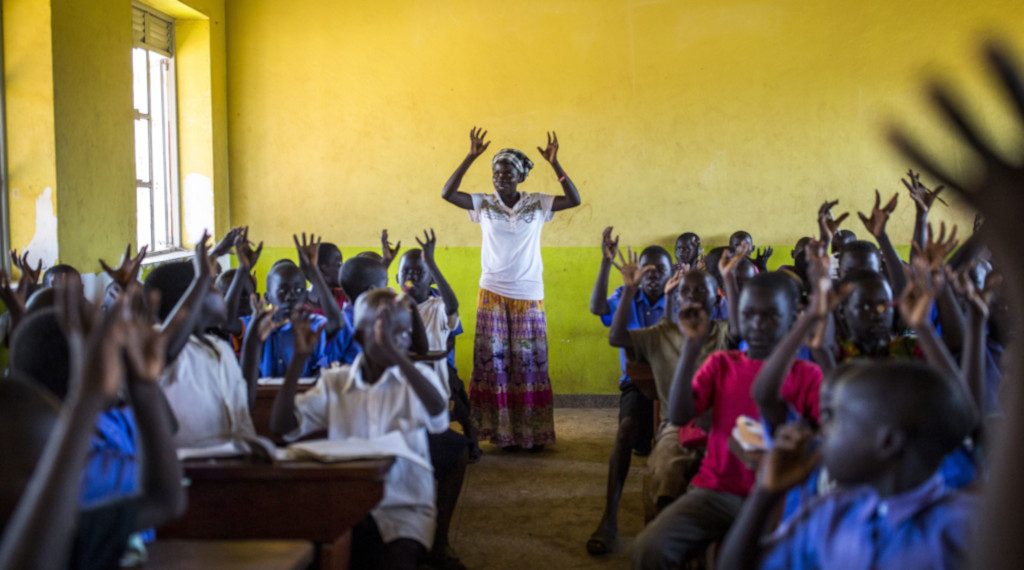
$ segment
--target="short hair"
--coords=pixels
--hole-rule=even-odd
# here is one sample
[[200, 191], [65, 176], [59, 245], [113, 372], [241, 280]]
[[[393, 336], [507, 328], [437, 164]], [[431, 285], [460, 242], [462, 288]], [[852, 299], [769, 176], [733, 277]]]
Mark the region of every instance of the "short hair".
[[686, 239], [695, 238], [700, 240], [700, 236], [693, 232], [685, 232], [676, 237], [676, 242], [678, 242]]
[[[235, 268], [233, 268], [225, 271], [218, 276], [215, 283], [215, 288], [225, 296], [233, 280], [235, 275], [239, 271]], [[251, 274], [247, 273], [246, 272], [247, 280], [253, 288], [254, 292], [256, 289], [256, 283]]]
[[386, 283], [388, 278], [386, 268], [381, 261], [368, 257], [357, 256], [350, 259], [343, 264], [339, 276], [339, 280], [341, 287], [349, 299], [355, 299], [368, 290], [376, 287], [380, 283]]
[[779, 272], [764, 272], [758, 274], [747, 282], [744, 287], [744, 291], [751, 289], [757, 289], [774, 292], [780, 292], [784, 294], [789, 302], [795, 307], [799, 297], [799, 289], [793, 279], [787, 275]]
[[322, 242], [318, 245], [317, 252], [318, 258], [322, 260], [331, 253], [336, 252], [340, 255], [342, 255], [340, 249], [336, 244], [328, 242]]
[[879, 421], [890, 423], [903, 431], [937, 461], [956, 448], [975, 427], [977, 418], [969, 399], [970, 397], [957, 378], [951, 377], [924, 363], [906, 359], [861, 361], [847, 369], [837, 382], [843, 385], [854, 387], [864, 397]]
[[639, 258], [654, 256], [662, 256], [666, 258], [670, 266], [672, 265], [672, 258], [670, 253], [663, 247], [659, 245], [651, 245], [644, 248], [640, 253]]
[[76, 275], [80, 277], [80, 273], [77, 269], [70, 265], [64, 264], [58, 264], [46, 269], [42, 277], [42, 282], [43, 286], [48, 287], [52, 286], [54, 279], [59, 275]]
[[844, 245], [840, 253], [840, 256], [850, 253], [859, 253], [880, 255], [879, 249], [871, 242], [863, 240], [856, 240], [848, 242]]
[[273, 271], [282, 265], [286, 265], [297, 266], [297, 264], [292, 260], [287, 258], [279, 259], [272, 264], [268, 272]]
[[737, 238], [741, 240], [746, 240], [748, 239], [752, 241], [752, 235], [748, 232], [744, 230], [739, 230], [730, 235], [729, 241], [731, 242], [733, 238]]
[[840, 229], [834, 234], [833, 239], [839, 238], [846, 239], [851, 239], [856, 240], [857, 238], [856, 234], [852, 231], [848, 229]]
[[364, 251], [359, 253], [354, 257], [361, 258], [366, 258], [375, 260], [379, 261], [383, 261], [383, 256], [379, 252], [373, 251]]
[[46, 308], [27, 315], [15, 330], [10, 346], [9, 364], [11, 369], [37, 382], [46, 388], [57, 398], [62, 400], [66, 397], [70, 373], [70, 359], [68, 343], [57, 316], [56, 308]]
[[42, 309], [55, 306], [55, 289], [49, 285], [36, 290], [27, 300], [25, 305], [26, 311], [34, 311]]
[[158, 317], [162, 321], [168, 317], [188, 289], [195, 275], [194, 267], [190, 261], [177, 261], [163, 264], [156, 267], [147, 275], [144, 284], [145, 298], [149, 298], [151, 291], [158, 291], [160, 295]]
[[725, 287], [718, 267], [721, 257], [728, 248], [724, 246], [711, 249], [705, 256], [705, 265], [708, 272], [715, 280], [719, 288]]
[[366, 326], [372, 325], [376, 320], [381, 308], [395, 304], [398, 298], [397, 293], [390, 289], [384, 288], [378, 288], [369, 290], [362, 294], [355, 300], [353, 314], [353, 325], [357, 331]]
[[892, 287], [886, 276], [880, 273], [864, 269], [859, 269], [846, 274], [842, 279], [841, 284], [849, 284], [855, 286], [863, 286], [873, 284], [885, 285], [892, 293]]

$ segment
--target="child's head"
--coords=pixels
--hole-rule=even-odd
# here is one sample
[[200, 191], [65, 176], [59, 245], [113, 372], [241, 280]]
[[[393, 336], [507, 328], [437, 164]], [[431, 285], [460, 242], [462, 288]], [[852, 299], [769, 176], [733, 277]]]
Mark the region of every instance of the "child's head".
[[717, 298], [717, 288], [714, 279], [709, 273], [699, 270], [691, 270], [685, 274], [676, 291], [678, 306], [680, 311], [697, 308], [701, 308], [710, 315]]
[[748, 282], [741, 292], [739, 302], [739, 319], [741, 336], [748, 345], [751, 358], [762, 359], [767, 357], [791, 327], [796, 314], [798, 291], [792, 279], [782, 274], [771, 272], [766, 272], [756, 276]]
[[860, 344], [888, 343], [890, 337], [895, 315], [893, 304], [893, 293], [890, 285], [884, 276], [876, 272], [862, 270], [848, 274], [842, 283], [851, 285], [851, 293], [840, 307], [842, 317], [848, 328], [853, 340]]
[[368, 291], [358, 297], [354, 305], [354, 326], [356, 330], [356, 340], [363, 346], [366, 357], [375, 362], [385, 362], [375, 334], [376, 323], [382, 311], [391, 309], [391, 318], [388, 322], [388, 330], [383, 331], [391, 340], [395, 348], [402, 353], [407, 352], [411, 346], [413, 321], [410, 306], [406, 303], [402, 302], [394, 291], [384, 288], [377, 288]]
[[701, 247], [701, 238], [696, 234], [691, 232], [687, 232], [679, 235], [675, 243], [675, 254], [677, 263], [684, 263], [693, 266], [699, 258]]
[[0, 528], [4, 527], [14, 512], [30, 481], [59, 415], [59, 403], [52, 395], [41, 389], [30, 380], [14, 373], [11, 378], [4, 378], [0, 383], [0, 456], [3, 460], [0, 464]]
[[746, 284], [758, 274], [758, 270], [755, 264], [748, 258], [742, 258], [739, 262], [736, 268], [735, 273], [738, 288], [741, 292], [746, 285]]
[[660, 246], [654, 245], [644, 248], [639, 257], [640, 267], [651, 266], [655, 268], [644, 274], [639, 287], [649, 299], [658, 299], [663, 295], [665, 286], [672, 273], [672, 261], [670, 255], [666, 249]]
[[66, 397], [70, 373], [70, 360], [68, 343], [58, 320], [56, 309], [46, 308], [32, 313], [25, 317], [16, 330], [10, 343], [9, 364], [11, 370], [42, 385], [57, 398], [62, 400]]
[[724, 283], [719, 268], [719, 263], [724, 253], [729, 248], [723, 247], [717, 247], [710, 250], [705, 257], [705, 265], [708, 272], [714, 279], [719, 289], [724, 289]]
[[[242, 284], [242, 290], [238, 298], [237, 316], [242, 317], [248, 316], [252, 314], [252, 307], [250, 301], [251, 295], [256, 293], [256, 285], [255, 281], [251, 275], [245, 274]], [[220, 274], [216, 279], [215, 286], [222, 296], [226, 297], [229, 288], [237, 273], [237, 269], [230, 269]]]
[[799, 253], [804, 252], [806, 245], [810, 242], [812, 238], [807, 236], [803, 236], [796, 243], [794, 248], [791, 252], [791, 258], [796, 262]]
[[863, 270], [876, 272], [880, 272], [882, 260], [880, 252], [874, 244], [861, 240], [854, 240], [846, 243], [840, 251], [839, 258], [839, 272], [840, 280], [850, 273]]
[[328, 286], [335, 288], [340, 287], [339, 278], [339, 274], [343, 261], [343, 256], [339, 249], [334, 243], [322, 242], [318, 247], [317, 257], [318, 256], [317, 265]]
[[25, 305], [26, 311], [31, 312], [54, 306], [56, 298], [56, 290], [52, 287], [44, 287], [35, 291], [27, 300]]
[[729, 239], [729, 250], [734, 253], [741, 243], [745, 242], [749, 245], [748, 250], [753, 252], [753, 242], [751, 234], [740, 229], [732, 234]]
[[356, 299], [365, 292], [374, 289], [387, 287], [387, 270], [382, 262], [371, 257], [359, 255], [350, 259], [342, 265], [339, 279], [341, 287], [348, 299]]
[[842, 251], [847, 243], [857, 240], [857, 236], [852, 231], [845, 229], [839, 229], [834, 235], [831, 242], [831, 253], [836, 254]]
[[863, 361], [842, 370], [835, 382], [832, 397], [822, 403], [823, 460], [831, 476], [842, 485], [872, 484], [899, 467], [913, 469], [917, 478], [927, 477], [937, 469], [943, 457], [957, 447], [974, 426], [974, 417], [966, 401], [967, 393], [957, 387], [956, 379], [946, 377], [925, 364], [910, 360], [886, 360], [882, 361]]
[[81, 276], [78, 270], [69, 265], [63, 264], [58, 264], [46, 270], [42, 277], [42, 285], [45, 287], [55, 287], [69, 284], [69, 280], [77, 282], [78, 285], [81, 285]]
[[306, 287], [306, 280], [300, 268], [293, 263], [282, 263], [274, 265], [268, 273], [266, 280], [266, 300], [275, 307], [276, 311], [280, 314], [290, 315], [294, 310], [303, 306], [306, 302], [308, 293]]
[[[147, 299], [152, 291], [159, 291], [160, 301], [158, 313], [159, 320], [163, 321], [170, 315], [174, 308], [185, 294], [191, 285], [195, 275], [195, 271], [191, 262], [182, 261], [163, 264], [153, 269], [147, 276], [144, 283], [144, 289]], [[203, 313], [197, 322], [195, 332], [202, 331], [222, 321], [226, 316], [226, 309], [223, 296], [211, 285], [199, 305], [199, 310]]]
[[505, 200], [516, 192], [518, 184], [524, 182], [528, 174], [533, 167], [533, 162], [521, 151], [511, 148], [506, 148], [499, 151], [492, 159], [492, 171], [494, 188], [500, 197]]
[[401, 256], [396, 279], [402, 290], [410, 294], [417, 302], [421, 302], [427, 298], [432, 281], [432, 275], [420, 249], [410, 249]]

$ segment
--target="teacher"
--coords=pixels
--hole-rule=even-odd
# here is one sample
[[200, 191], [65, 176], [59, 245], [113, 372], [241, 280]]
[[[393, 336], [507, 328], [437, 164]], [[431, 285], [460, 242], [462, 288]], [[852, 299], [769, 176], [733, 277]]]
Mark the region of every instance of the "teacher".
[[553, 212], [580, 206], [580, 194], [557, 160], [558, 140], [554, 132], [549, 133], [547, 147], [538, 151], [552, 167], [563, 189], [563, 196], [518, 192], [518, 185], [524, 182], [534, 163], [522, 152], [511, 148], [502, 149], [492, 159], [494, 194], [460, 192], [459, 188], [466, 171], [491, 143], [485, 141], [486, 131], [475, 128], [470, 131], [470, 151], [444, 186], [442, 198], [469, 212], [470, 219], [482, 229], [481, 274], [477, 313], [473, 371], [470, 386], [472, 417], [479, 428], [479, 436], [507, 450], [523, 448], [538, 451], [555, 442], [552, 394], [548, 369], [548, 352], [540, 239], [544, 223], [551, 220]]

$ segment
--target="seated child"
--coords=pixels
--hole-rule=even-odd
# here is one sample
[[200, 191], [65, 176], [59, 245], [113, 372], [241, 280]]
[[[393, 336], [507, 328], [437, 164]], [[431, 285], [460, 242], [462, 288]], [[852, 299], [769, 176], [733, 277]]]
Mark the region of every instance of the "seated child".
[[296, 333], [296, 350], [281, 390], [275, 399], [271, 422], [272, 431], [291, 440], [326, 429], [330, 439], [381, 437], [399, 431], [408, 452], [398, 458], [386, 477], [384, 498], [353, 531], [353, 568], [415, 568], [420, 551], [432, 545], [435, 531], [435, 495], [427, 433], [442, 433], [449, 429], [447, 406], [443, 387], [431, 366], [413, 363], [406, 355], [412, 343], [412, 308], [398, 301], [397, 294], [387, 289], [376, 289], [356, 298], [354, 311], [355, 337], [365, 349], [352, 364], [324, 370], [317, 384], [307, 392], [296, 396], [297, 381], [305, 359], [317, 341], [317, 334], [303, 329]]
[[[234, 436], [256, 437], [250, 414], [250, 408], [255, 397], [256, 374], [254, 365], [245, 363], [240, 366], [231, 346], [221, 338], [207, 333], [208, 329], [221, 325], [226, 317], [225, 299], [213, 288], [213, 267], [206, 255], [205, 245], [199, 244], [193, 262], [174, 262], [161, 265], [150, 272], [145, 281], [145, 292], [156, 291], [160, 293], [158, 316], [170, 328], [181, 323], [176, 347], [173, 336], [168, 352], [173, 356], [159, 382], [178, 421], [179, 428], [174, 437], [175, 447], [199, 447], [221, 443]], [[257, 357], [254, 350], [250, 350], [250, 361]], [[249, 371], [248, 377], [243, 375], [242, 367]], [[184, 318], [176, 318], [179, 311], [183, 312]]]
[[[828, 409], [822, 409], [822, 443], [819, 452], [809, 448], [810, 430], [789, 425], [780, 429], [768, 457], [763, 460], [757, 485], [741, 512], [721, 551], [719, 568], [959, 568], [965, 565], [974, 507], [970, 496], [948, 489], [937, 470], [940, 462], [974, 428], [975, 417], [964, 401], [966, 395], [956, 381], [923, 364], [897, 360], [854, 365], [836, 382], [835, 395]], [[759, 539], [775, 507], [787, 489], [803, 480], [820, 459], [841, 487], [807, 504], [765, 540]]]
[[[116, 568], [131, 532], [165, 523], [185, 512], [185, 498], [181, 482], [182, 470], [170, 441], [171, 419], [156, 380], [163, 366], [163, 356], [161, 335], [145, 317], [122, 310], [115, 316], [103, 318], [80, 306], [81, 289], [75, 286], [58, 309], [47, 309], [48, 315], [36, 315], [36, 319], [51, 318], [59, 323], [63, 345], [63, 367], [74, 376], [63, 380], [68, 390], [63, 411], [52, 396], [18, 375], [0, 382], [0, 452], [5, 459], [0, 466], [0, 526], [3, 530], [0, 564], [3, 568]], [[138, 434], [143, 452], [137, 491], [130, 496], [115, 494], [89, 506], [80, 505], [84, 470], [88, 487], [93, 469], [87, 466], [98, 415], [114, 401], [125, 385], [138, 416]], [[93, 324], [88, 332], [82, 331], [81, 322], [87, 315]]]
[[[729, 450], [729, 440], [739, 415], [757, 417], [758, 407], [751, 395], [752, 385], [763, 364], [794, 322], [797, 291], [790, 277], [776, 273], [763, 273], [752, 279], [742, 291], [739, 306], [741, 334], [748, 347], [747, 351], [720, 351], [710, 355], [698, 369], [699, 355], [711, 325], [707, 313], [697, 310], [687, 312], [681, 325], [685, 339], [675, 371], [670, 397], [669, 418], [672, 423], [682, 425], [708, 410], [712, 412], [706, 455], [689, 491], [667, 506], [636, 539], [633, 561], [636, 568], [658, 568], [677, 567], [703, 552], [707, 545], [723, 537], [737, 514], [754, 480], [754, 474]], [[786, 403], [802, 415], [817, 420], [821, 370], [807, 361], [796, 361], [790, 369], [781, 387]]]
[[[246, 272], [241, 276], [241, 291], [232, 297], [237, 297], [235, 301], [235, 318], [233, 322], [237, 322], [236, 326], [232, 328], [231, 323], [226, 323], [224, 327], [227, 336], [237, 357], [241, 358], [242, 343], [245, 335], [245, 319], [253, 314], [252, 296], [256, 294], [256, 284], [251, 275]], [[220, 294], [225, 297], [225, 303], [227, 304], [232, 283], [239, 274], [239, 270], [233, 268], [222, 272], [216, 279], [215, 287]]]
[[841, 280], [847, 275], [857, 271], [866, 271], [878, 273], [882, 273], [882, 261], [881, 254], [877, 247], [870, 242], [861, 240], [852, 240], [847, 242], [840, 251], [838, 258], [838, 276]]
[[70, 280], [75, 281], [80, 284], [81, 282], [81, 276], [78, 270], [71, 266], [66, 264], [59, 264], [49, 268], [42, 274], [42, 287], [49, 287], [66, 286]]
[[[628, 374], [626, 348], [620, 348], [621, 376], [619, 380], [619, 423], [610, 459], [604, 512], [597, 528], [587, 541], [586, 548], [591, 555], [605, 554], [613, 550], [617, 535], [617, 515], [620, 498], [631, 460], [631, 450], [643, 455], [650, 454], [654, 431], [654, 403], [640, 391]], [[672, 272], [672, 262], [669, 253], [661, 246], [649, 246], [641, 252], [638, 261], [642, 275], [638, 284], [627, 295], [625, 286], [617, 288], [611, 297], [607, 298], [608, 278], [618, 244], [611, 238], [612, 227], [604, 230], [602, 259], [591, 302], [591, 312], [599, 317], [605, 326], [610, 327], [624, 296], [631, 300], [625, 327], [629, 331], [654, 326], [662, 320], [666, 305], [666, 286]]]
[[[338, 307], [343, 309], [348, 300], [341, 288], [339, 278], [340, 272], [343, 262], [343, 256], [337, 245], [327, 242], [319, 243], [317, 254], [317, 267], [324, 278]], [[312, 312], [316, 314], [325, 315], [323, 305], [320, 300], [315, 287], [310, 293], [308, 301], [312, 308]]]
[[[339, 276], [339, 281], [347, 299], [354, 300], [367, 291], [386, 287], [388, 280], [387, 267], [374, 257], [357, 255], [343, 264]], [[349, 301], [342, 311], [344, 324], [329, 342], [326, 348], [326, 360], [332, 363], [351, 364], [362, 349], [356, 339], [356, 329], [354, 325], [354, 303]]]
[[701, 258], [703, 253], [702, 249], [701, 238], [696, 234], [692, 232], [685, 232], [677, 237], [674, 251], [676, 260], [675, 269], [685, 265], [691, 269], [695, 269], [698, 262]]

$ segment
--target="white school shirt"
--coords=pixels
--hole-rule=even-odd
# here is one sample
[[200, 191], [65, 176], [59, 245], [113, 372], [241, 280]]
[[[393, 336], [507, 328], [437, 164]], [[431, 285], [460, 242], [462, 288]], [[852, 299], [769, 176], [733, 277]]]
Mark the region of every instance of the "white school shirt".
[[497, 194], [471, 194], [473, 209], [469, 211], [470, 220], [481, 225], [482, 241], [480, 287], [508, 298], [523, 300], [542, 300], [544, 296], [543, 271], [540, 243], [543, 225], [554, 217], [551, 210], [555, 197], [547, 194], [520, 192], [520, 198], [513, 208], [508, 208]]
[[[447, 351], [449, 334], [459, 325], [459, 318], [457, 314], [449, 316], [443, 299], [439, 296], [433, 296], [416, 306], [419, 312], [425, 328], [428, 341], [428, 350], [433, 351]], [[432, 363], [434, 371], [438, 376], [446, 398], [452, 397], [449, 382], [448, 362], [447, 358], [442, 358]]]
[[225, 340], [209, 335], [203, 336], [215, 349], [202, 343], [194, 334], [176, 359], [167, 368], [159, 379], [159, 383], [178, 421], [179, 428], [173, 439], [175, 447], [201, 447], [221, 443], [235, 435], [254, 438], [256, 434], [251, 418], [248, 403], [248, 388], [233, 349]]
[[[295, 397], [295, 414], [299, 427], [284, 438], [291, 441], [327, 428], [329, 439], [345, 439], [351, 437], [373, 439], [398, 431], [409, 450], [424, 460], [422, 465], [407, 458], [398, 457], [386, 476], [383, 499], [371, 512], [385, 543], [402, 538], [414, 539], [429, 549], [432, 545], [436, 521], [434, 471], [424, 466], [431, 462], [426, 432], [441, 433], [450, 428], [447, 407], [437, 415], [430, 415], [397, 366], [389, 367], [375, 384], [368, 384], [363, 380], [361, 366], [362, 353], [351, 364], [324, 370], [315, 387]], [[416, 366], [426, 379], [440, 392], [439, 380], [431, 367], [418, 362]]]

